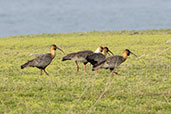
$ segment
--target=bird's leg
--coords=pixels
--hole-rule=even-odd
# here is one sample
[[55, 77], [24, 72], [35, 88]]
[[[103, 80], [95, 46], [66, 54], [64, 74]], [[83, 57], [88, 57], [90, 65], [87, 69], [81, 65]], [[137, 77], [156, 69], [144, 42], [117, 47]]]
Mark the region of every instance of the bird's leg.
[[112, 72], [115, 73], [117, 75], [119, 75], [118, 72]]
[[112, 68], [110, 68], [110, 71], [113, 77], [114, 69]]
[[84, 63], [84, 71], [86, 74], [86, 63]]
[[112, 77], [114, 72], [117, 76], [118, 74], [118, 73], [114, 71], [114, 68], [110, 68], [110, 70], [112, 74]]
[[45, 68], [43, 71], [47, 74], [45, 75], [50, 75], [46, 72]]
[[75, 62], [77, 66], [77, 73], [79, 70], [79, 66], [76, 60]]
[[42, 68], [40, 71], [40, 75], [42, 75]]
[[98, 74], [98, 70], [96, 70], [96, 74]]

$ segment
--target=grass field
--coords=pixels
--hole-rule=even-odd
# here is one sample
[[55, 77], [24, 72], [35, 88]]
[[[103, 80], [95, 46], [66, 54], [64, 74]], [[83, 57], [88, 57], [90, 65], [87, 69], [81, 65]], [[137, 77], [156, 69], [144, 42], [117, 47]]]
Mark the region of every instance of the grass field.
[[[101, 32], [79, 33], [49, 34], [17, 36], [5, 38], [0, 38], [0, 113], [4, 113], [19, 114], [19, 113], [28, 114], [34, 113], [35, 114], [39, 113], [43, 114], [47, 113], [58, 114], [64, 114], [68, 113], [75, 114], [116, 114], [123, 113], [127, 114], [136, 113], [156, 113], [167, 114], [171, 113], [171, 43], [166, 43], [167, 40], [171, 39], [171, 30], [150, 30], [146, 31], [121, 31]], [[79, 64], [81, 68], [79, 73], [76, 72], [76, 64], [72, 61], [68, 61], [62, 62], [61, 60], [64, 54], [57, 50], [57, 54], [51, 65], [46, 68], [50, 76], [44, 75], [40, 76], [40, 71], [36, 68], [27, 68], [23, 70], [20, 69], [20, 65], [35, 57], [35, 55], [29, 55], [37, 52], [39, 54], [49, 52], [49, 47], [51, 44], [55, 44], [64, 50], [66, 54], [77, 51], [90, 49], [91, 50], [95, 50], [99, 45], [106, 46], [116, 55], [122, 55], [124, 49], [128, 48], [140, 58], [138, 59], [131, 55], [128, 58], [121, 66], [115, 69], [120, 75], [111, 76], [110, 70], [100, 69], [98, 75], [95, 75], [95, 72], [91, 71], [91, 66], [87, 63], [87, 74], [84, 73], [83, 68], [83, 64]]]

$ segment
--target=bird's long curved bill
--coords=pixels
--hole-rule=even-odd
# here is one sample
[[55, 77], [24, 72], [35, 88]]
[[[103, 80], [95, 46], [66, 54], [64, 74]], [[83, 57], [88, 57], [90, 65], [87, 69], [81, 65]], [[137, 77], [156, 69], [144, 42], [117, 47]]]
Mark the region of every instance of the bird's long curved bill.
[[113, 55], [114, 55], [109, 49], [108, 53], [110, 56], [109, 52]]
[[136, 57], [138, 56], [136, 55], [135, 54], [131, 52], [131, 54], [132, 54]]
[[65, 54], [63, 50], [58, 47], [56, 48]]

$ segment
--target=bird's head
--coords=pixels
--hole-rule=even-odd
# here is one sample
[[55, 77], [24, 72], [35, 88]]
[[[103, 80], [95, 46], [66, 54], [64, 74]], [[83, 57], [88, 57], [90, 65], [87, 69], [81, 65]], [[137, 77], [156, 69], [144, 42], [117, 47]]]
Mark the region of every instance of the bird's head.
[[52, 50], [56, 50], [57, 48], [58, 47], [54, 44], [50, 46], [51, 51]]
[[55, 51], [57, 49], [64, 53], [65, 54], [63, 50], [58, 47], [54, 44], [50, 46], [50, 49], [51, 51]]
[[104, 47], [102, 52], [104, 55], [109, 54], [110, 56], [109, 52], [113, 55], [114, 55], [109, 49], [108, 47]]
[[100, 46], [96, 49], [95, 53], [101, 53], [103, 51], [103, 47], [101, 46]]
[[128, 57], [131, 53], [132, 54], [137, 57], [137, 56], [128, 49], [125, 49], [124, 51], [124, 55], [125, 53]]

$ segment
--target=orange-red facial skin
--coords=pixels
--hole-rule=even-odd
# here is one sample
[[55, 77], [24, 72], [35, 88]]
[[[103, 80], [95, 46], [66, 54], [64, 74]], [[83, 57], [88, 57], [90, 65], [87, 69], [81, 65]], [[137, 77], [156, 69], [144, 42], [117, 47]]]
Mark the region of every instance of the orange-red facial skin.
[[130, 53], [127, 49], [125, 50], [124, 50], [122, 58], [123, 58], [123, 62], [127, 59], [127, 55], [128, 57]]
[[56, 46], [54, 45], [53, 44], [50, 48], [50, 54], [53, 59], [56, 55]]

